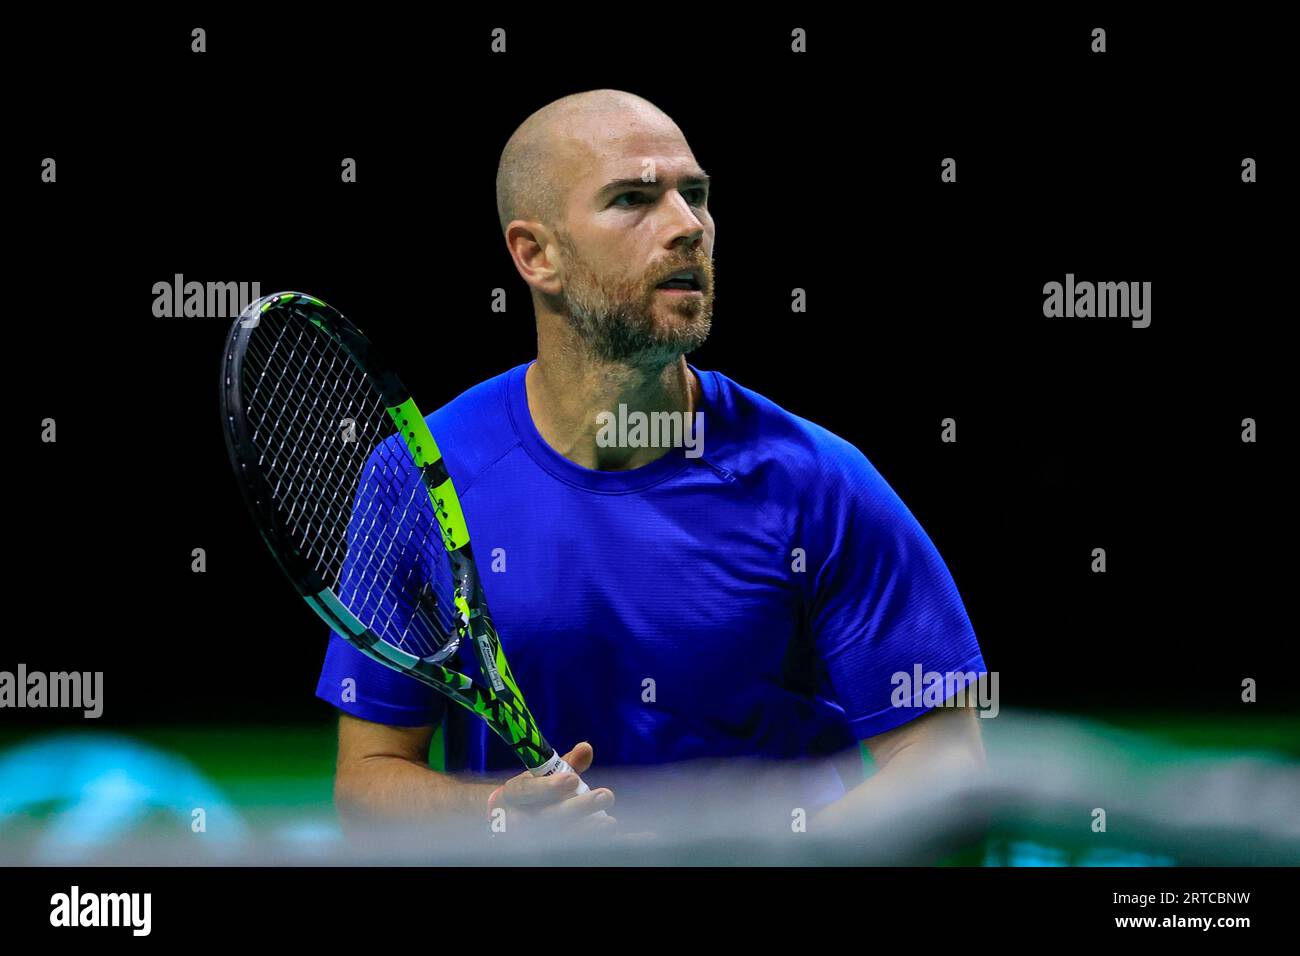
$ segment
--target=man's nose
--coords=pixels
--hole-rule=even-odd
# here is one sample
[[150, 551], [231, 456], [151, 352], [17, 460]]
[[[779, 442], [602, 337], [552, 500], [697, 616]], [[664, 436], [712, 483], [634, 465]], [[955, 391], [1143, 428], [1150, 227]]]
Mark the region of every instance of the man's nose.
[[671, 198], [669, 206], [673, 211], [672, 231], [669, 242], [669, 246], [684, 246], [689, 249], [695, 247], [703, 237], [705, 230], [704, 225], [681, 195], [677, 193]]

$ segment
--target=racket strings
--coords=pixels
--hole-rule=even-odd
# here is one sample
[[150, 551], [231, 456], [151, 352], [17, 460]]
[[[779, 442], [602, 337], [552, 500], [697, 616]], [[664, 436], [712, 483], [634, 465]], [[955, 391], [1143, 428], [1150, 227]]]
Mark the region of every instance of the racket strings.
[[455, 635], [454, 579], [426, 490], [377, 392], [366, 375], [334, 338], [307, 321], [305, 316], [268, 309], [247, 341], [243, 374], [247, 416], [260, 467], [270, 487], [273, 504], [295, 547], [359, 620], [387, 642], [419, 657], [435, 656]]
[[[368, 385], [345, 354], [327, 355], [321, 345], [332, 341], [322, 334], [308, 336], [302, 323], [294, 340], [285, 342], [292, 325], [284, 322], [264, 357], [252, 338], [247, 352], [262, 363], [248, 370], [253, 379], [248, 405], [254, 443], [263, 457], [259, 463], [272, 482], [272, 496], [297, 544], [327, 581], [334, 581], [346, 551], [347, 475], [359, 473], [367, 442], [379, 439], [378, 402], [368, 395]], [[345, 420], [351, 419], [356, 441], [343, 441]], [[348, 395], [371, 399], [371, 408], [360, 408]]]
[[[454, 584], [450, 563], [422, 481], [410, 466], [408, 453], [397, 450], [396, 439], [388, 439], [377, 447], [364, 483], [367, 488], [383, 489], [402, 488], [401, 509], [379, 502], [378, 496], [355, 510], [349, 532], [352, 537], [350, 555], [360, 558], [344, 564], [341, 591], [361, 593], [393, 593], [407, 596], [416, 613], [405, 614], [406, 606], [395, 602], [389, 605], [386, 618], [367, 622], [383, 638], [423, 657], [434, 654], [454, 631]], [[432, 617], [435, 633], [432, 637], [417, 626]]]
[[[373, 430], [364, 428], [357, 431], [356, 447], [376, 449], [371, 458], [384, 457], [383, 465], [372, 464], [365, 482], [372, 496], [359, 500], [348, 523], [329, 520], [312, 525], [301, 522], [290, 495], [279, 494], [280, 506], [289, 508], [288, 523], [303, 540], [308, 556], [346, 555], [341, 562], [336, 559], [317, 562], [317, 570], [339, 594], [391, 593], [415, 595], [409, 603], [418, 602], [422, 614], [411, 613], [411, 606], [396, 602], [388, 603], [386, 617], [368, 617], [361, 608], [349, 607], [385, 640], [422, 657], [434, 654], [454, 629], [451, 572], [431, 510], [420, 505], [428, 500], [422, 483], [409, 467], [406, 451], [387, 457], [393, 443], [376, 432], [372, 440], [361, 438]], [[418, 576], [421, 567], [404, 556], [430, 554], [433, 573], [439, 580], [435, 583]], [[294, 472], [284, 475], [282, 489], [304, 483], [303, 473]], [[311, 540], [312, 531], [321, 532], [327, 527], [335, 529], [328, 544]], [[332, 482], [314, 480], [324, 469], [307, 469], [308, 486], [326, 486]], [[282, 443], [295, 423], [276, 428], [271, 431]], [[432, 630], [420, 627], [422, 615], [433, 615], [437, 621]], [[406, 485], [400, 508], [391, 490]], [[391, 433], [386, 413], [372, 418]], [[344, 464], [356, 471], [366, 456]], [[326, 420], [334, 420], [336, 413], [325, 411]], [[347, 529], [342, 539], [337, 532], [341, 526]], [[302, 460], [290, 454], [286, 461]]]

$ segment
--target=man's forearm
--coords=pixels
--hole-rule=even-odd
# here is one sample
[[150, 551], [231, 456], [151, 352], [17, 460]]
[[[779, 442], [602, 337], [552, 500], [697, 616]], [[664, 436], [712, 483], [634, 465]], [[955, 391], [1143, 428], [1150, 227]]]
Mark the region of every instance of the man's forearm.
[[820, 812], [813, 820], [819, 828], [851, 827], [860, 829], [899, 819], [901, 815], [924, 802], [964, 791], [985, 769], [985, 755], [977, 739], [973, 745], [969, 742], [920, 744], [900, 750], [877, 772]]
[[404, 821], [451, 822], [456, 820], [481, 821], [486, 811], [488, 797], [502, 781], [479, 782], [441, 773], [401, 757], [384, 755], [366, 757], [338, 767], [335, 785], [335, 803], [345, 826], [370, 821]]

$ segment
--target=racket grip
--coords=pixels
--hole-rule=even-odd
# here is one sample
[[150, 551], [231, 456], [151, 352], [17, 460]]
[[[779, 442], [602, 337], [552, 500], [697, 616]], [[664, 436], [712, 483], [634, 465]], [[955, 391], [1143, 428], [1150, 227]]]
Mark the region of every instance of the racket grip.
[[[551, 758], [539, 767], [530, 769], [534, 776], [544, 777], [560, 773], [577, 773], [560, 755], [558, 751], [553, 753]], [[590, 792], [590, 788], [579, 776], [579, 780], [575, 795], [580, 795]], [[603, 817], [609, 816], [603, 809], [591, 815]]]

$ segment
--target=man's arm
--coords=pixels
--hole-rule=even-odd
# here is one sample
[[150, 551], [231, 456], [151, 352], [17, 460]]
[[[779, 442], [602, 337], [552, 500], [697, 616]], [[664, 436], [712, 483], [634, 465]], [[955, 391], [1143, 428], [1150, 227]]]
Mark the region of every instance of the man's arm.
[[371, 722], [340, 713], [338, 755], [334, 792], [336, 805], [344, 825], [360, 823], [363, 819], [413, 819], [482, 818], [486, 811], [488, 797], [503, 780], [482, 783], [465, 781], [428, 768], [428, 749], [434, 730], [432, 726], [400, 727]]
[[551, 826], [580, 824], [594, 833], [610, 829], [617, 822], [613, 816], [592, 816], [599, 811], [613, 806], [613, 791], [602, 787], [576, 796], [580, 774], [590, 768], [595, 755], [589, 743], [581, 743], [563, 757], [575, 772], [537, 778], [526, 771], [515, 776], [482, 782], [435, 771], [426, 765], [433, 726], [399, 727], [370, 722], [341, 712], [339, 728], [339, 748], [335, 782], [335, 801], [344, 828], [375, 820], [484, 822], [491, 793], [503, 784], [505, 788], [497, 804], [520, 817], [534, 817]]
[[958, 786], [980, 774], [986, 766], [977, 707], [944, 705], [892, 730], [863, 740], [878, 767], [877, 772], [820, 813], [816, 819], [823, 826], [859, 826], [894, 815], [917, 799]]

